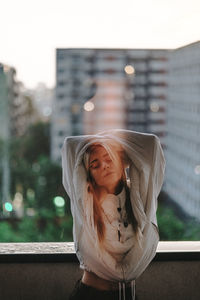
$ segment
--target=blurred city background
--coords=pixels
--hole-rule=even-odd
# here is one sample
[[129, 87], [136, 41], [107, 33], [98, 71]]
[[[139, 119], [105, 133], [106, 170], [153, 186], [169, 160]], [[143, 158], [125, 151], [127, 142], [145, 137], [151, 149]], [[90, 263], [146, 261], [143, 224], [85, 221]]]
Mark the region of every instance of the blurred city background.
[[0, 55], [0, 242], [59, 242], [72, 241], [72, 226], [73, 222], [70, 211], [70, 201], [62, 185], [61, 148], [65, 137], [70, 135], [91, 134], [105, 129], [120, 128], [155, 134], [160, 138], [166, 159], [166, 174], [164, 184], [159, 197], [157, 216], [161, 240], [200, 240], [200, 17], [200, 0], [162, 0], [125, 0], [121, 1], [103, 0], [99, 3], [92, 0], [78, 1], [67, 0], [19, 1], [6, 0], [1, 4], [0, 31], [1, 40]]
[[34, 89], [27, 89], [23, 84], [17, 80], [15, 67], [0, 63], [0, 150], [1, 154], [0, 175], [1, 194], [0, 199], [0, 242], [72, 241], [72, 223], [69, 200], [62, 186], [61, 149], [65, 137], [70, 135], [93, 134], [105, 129], [122, 128], [156, 134], [160, 139], [167, 161], [165, 182], [159, 198], [158, 219], [161, 240], [200, 240], [200, 42], [195, 42], [173, 50], [157, 49], [102, 49], [60, 48], [56, 49], [56, 85], [54, 89], [47, 88], [44, 84], [40, 84]]

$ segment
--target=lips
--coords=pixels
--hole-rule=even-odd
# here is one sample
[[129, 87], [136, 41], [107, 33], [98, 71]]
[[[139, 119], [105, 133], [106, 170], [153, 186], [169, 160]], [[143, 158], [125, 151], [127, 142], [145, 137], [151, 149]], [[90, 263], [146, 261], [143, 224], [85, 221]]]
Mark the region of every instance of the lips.
[[106, 177], [114, 173], [115, 172], [109, 172], [103, 177]]

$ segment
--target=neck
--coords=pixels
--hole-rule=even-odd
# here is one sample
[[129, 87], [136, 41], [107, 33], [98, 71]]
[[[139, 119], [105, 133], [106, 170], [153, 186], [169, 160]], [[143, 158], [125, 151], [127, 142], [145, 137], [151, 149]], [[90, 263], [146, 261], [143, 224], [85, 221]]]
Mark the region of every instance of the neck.
[[106, 196], [107, 194], [111, 194], [118, 195], [122, 191], [124, 184], [122, 180], [120, 180], [117, 185], [111, 186], [109, 186], [99, 187], [98, 193], [100, 198]]
[[122, 180], [120, 180], [120, 181], [116, 187], [115, 190], [114, 194], [116, 195], [121, 193], [122, 190], [124, 186], [124, 184]]

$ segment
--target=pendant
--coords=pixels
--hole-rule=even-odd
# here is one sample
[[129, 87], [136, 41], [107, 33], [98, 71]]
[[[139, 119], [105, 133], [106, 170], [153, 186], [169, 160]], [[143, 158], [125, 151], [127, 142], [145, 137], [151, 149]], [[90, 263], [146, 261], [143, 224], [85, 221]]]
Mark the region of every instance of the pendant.
[[125, 220], [124, 225], [125, 228], [128, 227], [128, 221], [127, 223]]
[[121, 234], [119, 228], [118, 231], [118, 241], [120, 241]]

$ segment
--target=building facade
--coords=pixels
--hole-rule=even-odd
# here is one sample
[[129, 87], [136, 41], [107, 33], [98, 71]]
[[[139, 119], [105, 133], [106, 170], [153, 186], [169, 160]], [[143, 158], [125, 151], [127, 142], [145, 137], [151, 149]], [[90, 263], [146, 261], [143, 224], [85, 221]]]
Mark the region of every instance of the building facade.
[[176, 49], [170, 54], [169, 63], [169, 84], [167, 108], [167, 118], [166, 157], [167, 163], [165, 184], [164, 188], [169, 197], [174, 201], [189, 215], [195, 217], [200, 221], [200, 42], [198, 42]]
[[10, 184], [11, 180], [10, 169], [10, 146], [13, 137], [19, 137], [25, 134], [28, 127], [33, 120], [33, 109], [31, 99], [25, 92], [25, 88], [21, 82], [17, 81], [16, 76], [16, 70], [12, 67], [8, 66], [4, 64], [0, 64], [0, 130], [0, 196], [0, 216], [8, 211], [5, 210], [5, 203], [11, 203], [10, 192]]
[[165, 111], [167, 92], [167, 80], [168, 50], [116, 49], [57, 49], [56, 56], [56, 93], [53, 104], [51, 142], [51, 155], [53, 160], [60, 161], [60, 150], [65, 136], [84, 134], [91, 134], [99, 132], [103, 130], [114, 128], [124, 128], [136, 131], [154, 133], [160, 137], [164, 146], [165, 130]]
[[1, 123], [0, 130], [0, 150], [1, 154], [0, 163], [1, 185], [0, 202], [0, 217], [5, 209], [4, 205], [7, 201], [10, 202], [10, 176], [9, 153], [9, 146], [12, 128], [11, 127], [11, 120], [10, 107], [13, 100], [15, 96], [15, 76], [16, 72], [15, 69], [2, 64], [0, 64], [0, 125]]

